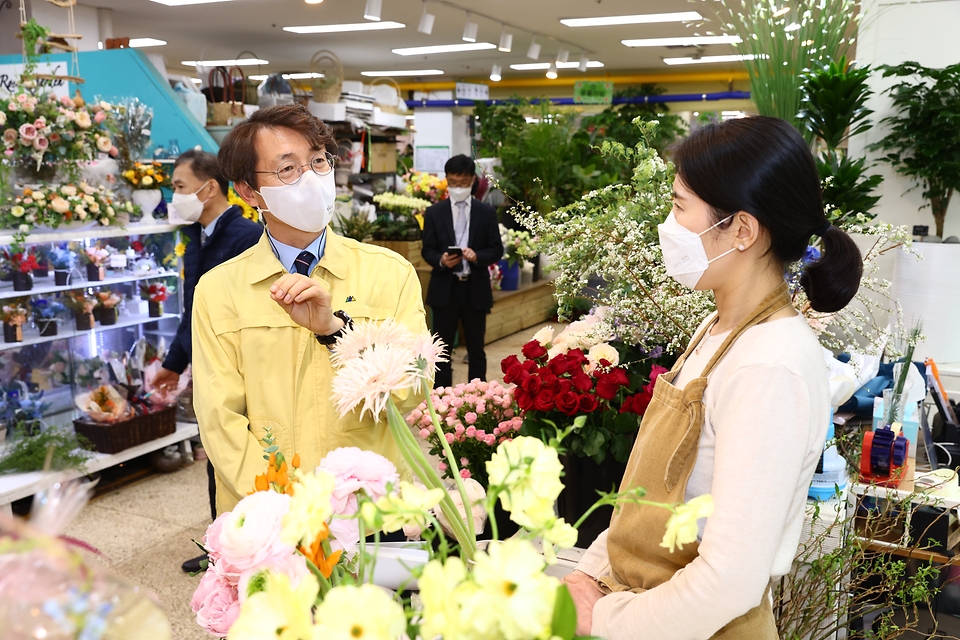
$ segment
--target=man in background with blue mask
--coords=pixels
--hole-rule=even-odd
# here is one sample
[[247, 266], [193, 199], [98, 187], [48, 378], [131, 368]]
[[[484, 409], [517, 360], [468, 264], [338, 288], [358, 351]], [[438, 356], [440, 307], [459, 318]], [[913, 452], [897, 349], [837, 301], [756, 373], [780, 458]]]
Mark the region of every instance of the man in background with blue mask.
[[[493, 300], [488, 267], [499, 261], [504, 253], [495, 209], [472, 197], [477, 178], [474, 160], [464, 155], [457, 155], [446, 161], [445, 168], [449, 198], [426, 208], [422, 238], [422, 258], [433, 267], [426, 300], [433, 312], [433, 328], [452, 353], [459, 325], [464, 326], [460, 343], [465, 343], [468, 355], [468, 379], [486, 380], [486, 358], [484, 348], [486, 317], [493, 305]], [[452, 356], [449, 362], [440, 363], [435, 381], [435, 387], [452, 386]]]
[[[241, 197], [262, 214], [267, 231], [253, 248], [208, 273], [197, 288], [193, 319], [196, 410], [203, 444], [216, 470], [218, 513], [227, 512], [254, 488], [255, 476], [266, 471], [262, 441], [268, 430], [288, 460], [298, 453], [304, 469], [314, 469], [326, 452], [350, 445], [379, 453], [394, 462], [403, 477], [411, 477], [384, 420], [350, 414], [341, 419], [332, 402], [330, 349], [348, 324], [392, 318], [416, 332], [426, 332], [419, 280], [412, 265], [392, 251], [337, 236], [328, 227], [335, 203], [334, 158], [326, 149], [335, 143], [327, 127], [299, 104], [262, 108], [228, 134], [219, 151], [220, 166]], [[413, 409], [421, 399], [413, 396], [402, 408]]]
[[[229, 184], [221, 173], [217, 157], [213, 154], [198, 150], [190, 150], [179, 156], [175, 163], [172, 179], [173, 195], [171, 207], [181, 219], [192, 224], [180, 228], [186, 247], [183, 259], [183, 316], [161, 369], [153, 381], [153, 387], [176, 389], [180, 376], [191, 362], [192, 352], [191, 320], [195, 289], [200, 278], [214, 267], [242, 253], [257, 243], [263, 233], [262, 226], [243, 217], [240, 207], [229, 204], [227, 197]], [[216, 518], [215, 484], [213, 467], [207, 459], [208, 483], [212, 517]], [[199, 570], [205, 555], [183, 562], [182, 569], [191, 573]]]

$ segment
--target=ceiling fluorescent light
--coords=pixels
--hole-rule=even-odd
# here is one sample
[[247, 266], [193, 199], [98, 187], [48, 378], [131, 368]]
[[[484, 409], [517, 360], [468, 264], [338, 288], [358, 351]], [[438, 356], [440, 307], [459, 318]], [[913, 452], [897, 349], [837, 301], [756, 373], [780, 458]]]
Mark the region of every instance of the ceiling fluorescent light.
[[581, 72], [586, 72], [589, 62], [588, 56], [585, 54], [581, 54], [578, 64], [578, 70]]
[[[544, 70], [548, 69], [552, 63], [541, 62], [539, 63], [533, 63], [513, 64], [509, 67], [514, 70], [523, 71]], [[576, 69], [580, 67], [580, 63], [571, 61], [566, 63], [557, 63], [555, 66], [559, 69]], [[594, 60], [588, 60], [586, 66], [590, 68], [602, 68], [605, 66], [602, 62]]]
[[735, 54], [733, 55], [702, 56], [701, 58], [683, 57], [663, 58], [663, 62], [669, 65], [708, 64], [706, 63], [722, 63], [737, 62], [747, 60], [754, 60], [755, 54]]
[[306, 0], [304, 1], [308, 4], [319, 4], [323, 2], [323, 0]]
[[[297, 80], [302, 79], [316, 79], [323, 78], [325, 74], [314, 72], [298, 72], [300, 73], [282, 74], [283, 79], [293, 79]], [[261, 81], [266, 79], [270, 76], [267, 74], [261, 74], [257, 75], [251, 75], [247, 76], [248, 79]]]
[[526, 56], [527, 57], [534, 60], [538, 59], [540, 54], [541, 46], [538, 42], [537, 44], [535, 37], [533, 37]]
[[444, 71], [436, 69], [427, 69], [425, 70], [405, 70], [383, 71], [365, 71], [361, 72], [361, 76], [372, 77], [378, 77], [385, 76], [389, 77], [412, 76], [422, 76], [443, 75]]
[[500, 39], [498, 49], [499, 51], [509, 53], [512, 49], [512, 43], [513, 35], [509, 33], [503, 27]]
[[152, 0], [150, 1], [168, 6], [181, 6], [211, 3], [233, 1], [231, 0]]
[[704, 19], [698, 12], [689, 11], [687, 12], [679, 12], [652, 14], [647, 14], [585, 18], [561, 19], [561, 23], [569, 27], [583, 27], [640, 24], [693, 21]]
[[490, 78], [491, 81], [497, 82], [501, 81], [502, 77], [501, 75], [502, 69], [500, 65], [494, 64], [491, 71]]
[[435, 20], [435, 15], [428, 12], [426, 0], [423, 1], [423, 9], [420, 21], [418, 27], [418, 32], [427, 35], [431, 35]]
[[717, 44], [738, 44], [742, 41], [740, 37], [735, 35], [720, 35], [718, 36], [695, 36], [641, 39], [633, 39], [621, 40], [622, 44], [628, 47], [658, 47], [681, 46], [695, 46]]
[[558, 76], [557, 69], [557, 65], [554, 61], [548, 64], [548, 69], [546, 75], [547, 79], [556, 79]]
[[381, 22], [349, 23], [339, 24], [316, 25], [283, 27], [284, 32], [285, 31], [301, 34], [331, 33], [392, 29], [401, 29], [407, 26], [402, 23], [391, 21], [383, 21]]
[[166, 41], [153, 38], [131, 38], [129, 41], [129, 46], [133, 48], [140, 48], [167, 45]]
[[482, 50], [495, 49], [496, 45], [484, 42], [456, 44], [393, 49], [392, 52], [398, 55], [406, 56], [415, 55], [426, 55], [446, 53], [452, 53]]
[[471, 14], [468, 11], [462, 38], [464, 41], [472, 43], [477, 41], [478, 24], [472, 20]]
[[556, 63], [560, 64], [568, 62], [569, 54], [568, 50], [562, 48], [557, 52]]
[[364, 15], [365, 19], [373, 21], [381, 21], [381, 16], [382, 0], [366, 0]]
[[227, 67], [249, 65], [263, 65], [270, 64], [268, 60], [246, 58], [244, 59], [201, 60], [191, 60], [181, 61], [181, 64], [188, 67], [200, 66], [209, 67], [225, 66]]

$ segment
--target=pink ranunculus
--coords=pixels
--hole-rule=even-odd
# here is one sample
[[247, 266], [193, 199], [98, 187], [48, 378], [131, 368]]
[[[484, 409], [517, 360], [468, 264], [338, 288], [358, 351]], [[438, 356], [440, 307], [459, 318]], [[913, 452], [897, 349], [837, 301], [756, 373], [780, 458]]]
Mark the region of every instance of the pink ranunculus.
[[478, 400], [475, 406], [474, 412], [478, 415], [483, 415], [486, 411], [486, 403], [482, 400]]
[[37, 136], [37, 130], [35, 126], [29, 123], [25, 123], [19, 127], [19, 132], [21, 139], [26, 140], [32, 142]]
[[240, 576], [237, 586], [241, 605], [246, 601], [249, 581], [264, 569], [275, 573], [286, 575], [289, 579], [292, 586], [296, 588], [304, 577], [310, 573], [304, 556], [296, 552], [289, 552], [270, 558], [257, 568], [245, 572]]
[[103, 122], [106, 118], [106, 112], [102, 111], [98, 111], [94, 117], [94, 122], [98, 123], [98, 124]]
[[464, 468], [460, 470], [460, 474], [461, 478], [465, 479], [469, 479], [471, 476], [471, 474], [469, 470]]
[[201, 580], [191, 600], [191, 607], [196, 615], [197, 623], [206, 631], [217, 637], [225, 637], [228, 633], [230, 628], [239, 616], [240, 606], [237, 587], [225, 581], [213, 571], [207, 571]]
[[456, 439], [455, 435], [452, 433], [446, 433], [444, 434], [446, 441], [447, 439], [448, 444], [453, 444], [453, 443]]
[[[354, 447], [342, 447], [327, 454], [320, 462], [318, 468], [326, 471], [335, 477], [336, 481], [331, 501], [334, 514], [346, 516], [353, 515], [358, 511], [357, 493], [363, 491], [374, 501], [386, 495], [388, 491], [388, 485], [399, 486], [399, 475], [394, 464], [381, 455]], [[331, 545], [334, 550], [341, 549], [350, 550], [359, 540], [359, 525], [355, 518], [334, 518], [329, 526], [333, 538]]]
[[473, 426], [469, 426], [466, 430], [465, 435], [468, 437], [472, 438], [475, 436], [476, 432], [476, 428]]
[[45, 151], [49, 147], [49, 143], [48, 139], [44, 136], [37, 136], [33, 141], [33, 146], [35, 150], [41, 151]]
[[477, 420], [477, 413], [473, 412], [467, 412], [464, 416], [464, 421], [469, 425], [474, 425]]
[[457, 397], [452, 400], [450, 404], [454, 407], [459, 408], [463, 406], [464, 402], [463, 398], [461, 398]]
[[457, 420], [456, 416], [448, 415], [445, 420], [446, 423], [448, 427], [454, 427], [455, 424], [457, 424]]
[[462, 424], [458, 424], [455, 428], [454, 432], [456, 436], [460, 436], [464, 434], [465, 430], [465, 428]]
[[235, 570], [241, 572], [258, 567], [267, 559], [294, 551], [291, 546], [283, 544], [280, 540], [282, 521], [289, 508], [289, 496], [270, 491], [252, 493], [237, 504], [232, 512], [226, 513], [217, 537], [220, 548], [221, 561], [226, 563]]
[[419, 433], [421, 438], [424, 439], [430, 438], [429, 437], [431, 433], [429, 429], [424, 428], [422, 429], [421, 429]]
[[446, 470], [449, 466], [447, 464], [443, 462], [439, 462], [438, 464], [438, 468], [441, 472]]

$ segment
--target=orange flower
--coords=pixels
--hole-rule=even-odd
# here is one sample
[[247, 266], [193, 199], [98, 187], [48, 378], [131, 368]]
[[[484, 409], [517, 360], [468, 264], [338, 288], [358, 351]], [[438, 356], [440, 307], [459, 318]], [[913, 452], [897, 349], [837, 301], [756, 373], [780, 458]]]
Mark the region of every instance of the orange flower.
[[301, 546], [300, 551], [310, 562], [314, 564], [325, 578], [329, 579], [343, 552], [342, 550], [337, 550], [326, 557], [323, 547], [323, 543], [329, 535], [329, 530], [325, 524], [317, 538], [309, 548]]
[[293, 468], [299, 468], [301, 463], [300, 455], [299, 454], [295, 454], [292, 460], [291, 465]]
[[255, 492], [264, 491], [268, 491], [270, 487], [269, 488], [269, 483], [265, 474], [261, 474], [256, 476], [255, 481]]
[[277, 472], [273, 465], [268, 467], [266, 474], [266, 478], [267, 482], [272, 483], [277, 482]]

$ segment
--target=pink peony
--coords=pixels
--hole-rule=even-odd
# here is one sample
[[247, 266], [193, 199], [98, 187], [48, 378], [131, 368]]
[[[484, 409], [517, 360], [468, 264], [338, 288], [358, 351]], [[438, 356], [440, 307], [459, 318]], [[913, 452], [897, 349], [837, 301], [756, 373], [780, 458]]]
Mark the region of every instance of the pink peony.
[[215, 636], [220, 637], [225, 637], [239, 615], [240, 607], [237, 588], [224, 580], [216, 573], [212, 571], [207, 571], [201, 580], [191, 600], [191, 608], [196, 615], [197, 623], [205, 630]]
[[26, 140], [32, 142], [37, 136], [37, 130], [35, 126], [28, 123], [24, 123], [19, 129], [19, 133], [22, 140]]
[[[334, 513], [343, 516], [355, 515], [358, 510], [357, 492], [363, 491], [374, 501], [386, 495], [388, 491], [388, 485], [399, 486], [399, 477], [395, 465], [383, 456], [354, 447], [342, 447], [327, 454], [320, 462], [318, 467], [335, 476], [336, 482], [331, 501]], [[330, 541], [333, 549], [350, 549], [359, 542], [359, 524], [355, 518], [334, 518], [329, 527], [334, 540]]]
[[103, 122], [106, 118], [106, 112], [102, 111], [98, 111], [94, 117], [94, 122], [98, 123], [98, 124]]
[[241, 572], [261, 566], [267, 559], [295, 552], [291, 546], [283, 544], [280, 540], [281, 527], [283, 518], [289, 509], [289, 496], [270, 491], [254, 493], [246, 497], [237, 504], [233, 511], [222, 515], [223, 521], [216, 537], [220, 558], [233, 570]]
[[474, 425], [477, 420], [478, 415], [474, 412], [467, 412], [464, 416], [464, 421], [469, 425]]
[[48, 139], [44, 136], [37, 136], [33, 141], [33, 148], [39, 151], [45, 151], [49, 147], [49, 143]]

